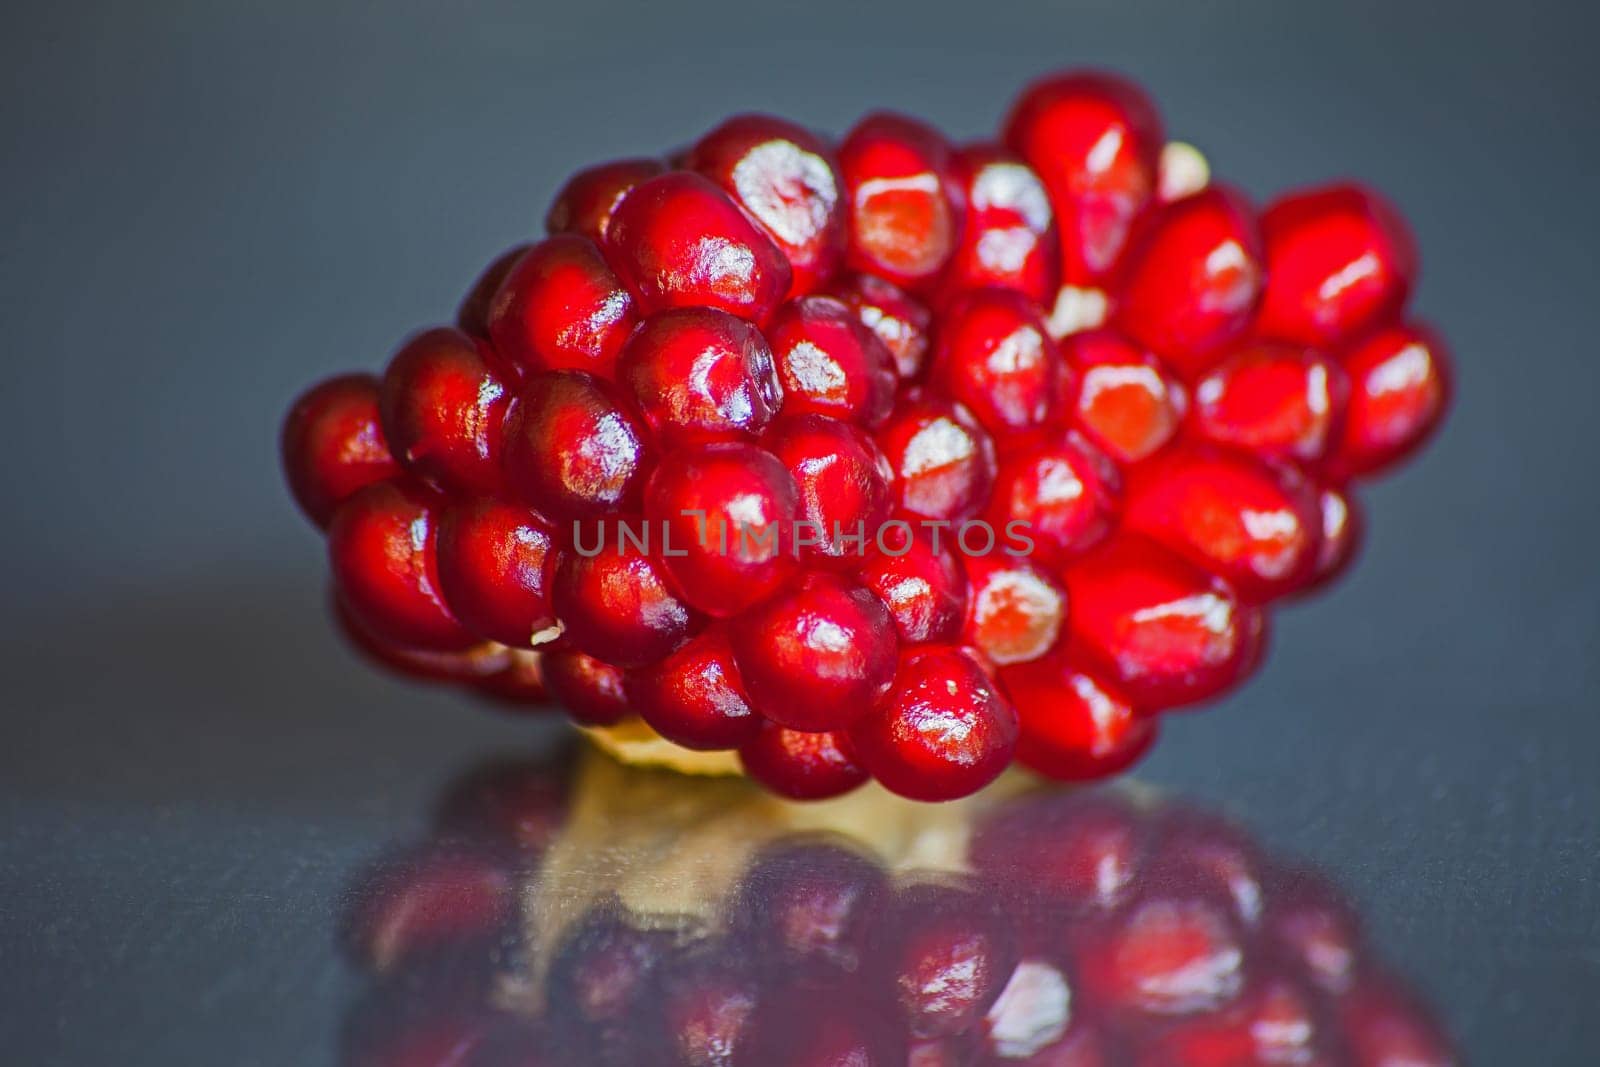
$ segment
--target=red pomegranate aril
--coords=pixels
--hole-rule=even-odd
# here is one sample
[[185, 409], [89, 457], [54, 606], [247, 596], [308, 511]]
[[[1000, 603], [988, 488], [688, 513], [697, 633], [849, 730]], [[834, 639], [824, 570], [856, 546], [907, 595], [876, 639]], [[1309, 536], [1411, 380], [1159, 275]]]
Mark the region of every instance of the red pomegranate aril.
[[1133, 1067], [1229, 1067], [1240, 1064], [1296, 1064], [1308, 1067], [1329, 1067], [1337, 1061], [1327, 1058], [1320, 1032], [1320, 1013], [1314, 1011], [1305, 990], [1289, 978], [1272, 974], [1253, 980], [1234, 1003], [1156, 1031], [1142, 1042]]
[[980, 650], [990, 662], [999, 665], [1027, 662], [1041, 657], [1055, 647], [1068, 613], [1067, 593], [1053, 576], [1030, 560], [998, 552], [962, 558], [968, 586], [968, 607], [962, 635], [963, 642]]
[[1320, 459], [1331, 444], [1348, 399], [1348, 383], [1344, 371], [1335, 361], [1310, 349], [1268, 342], [1252, 342], [1235, 351], [1195, 385], [1193, 426], [1199, 436], [1273, 457], [1309, 463]]
[[564, 626], [563, 635], [576, 648], [625, 669], [655, 662], [676, 649], [688, 638], [694, 619], [691, 607], [678, 597], [664, 567], [657, 559], [638, 550], [621, 529], [621, 521], [603, 528], [599, 554], [565, 553], [558, 560], [551, 585], [551, 601]]
[[891, 510], [889, 463], [870, 436], [854, 425], [818, 415], [784, 420], [768, 438], [767, 445], [791, 475], [798, 490], [799, 509], [794, 544], [803, 556], [818, 565], [837, 565], [853, 570], [861, 566], [876, 544]]
[[1213, 367], [1226, 349], [1246, 332], [1258, 302], [1264, 278], [1259, 229], [1250, 205], [1238, 194], [1218, 185], [1156, 209], [1133, 235], [1118, 271], [1114, 324], [1131, 339], [1153, 350], [1186, 380], [1197, 377]]
[[989, 432], [999, 435], [1038, 428], [1052, 413], [1052, 405], [1061, 372], [1059, 354], [1037, 309], [1023, 295], [998, 288], [969, 292], [947, 304], [939, 317], [936, 346], [930, 372], [932, 382], [951, 398], [963, 404]]
[[948, 885], [924, 884], [905, 887], [879, 920], [880, 932], [870, 952], [875, 964], [887, 974], [902, 1023], [914, 1038], [947, 1038], [971, 1031], [999, 995], [1016, 961], [1009, 923], [983, 907], [981, 901], [968, 889]]
[[658, 981], [658, 1003], [667, 1043], [665, 1051], [670, 1058], [661, 1062], [686, 1067], [730, 1067], [745, 1053], [755, 1011], [764, 991], [755, 968], [729, 954], [709, 953], [668, 960]]
[[1321, 521], [1316, 560], [1310, 580], [1300, 591], [1306, 592], [1326, 586], [1342, 574], [1359, 554], [1364, 537], [1364, 522], [1359, 502], [1348, 487], [1324, 485], [1317, 491]]
[[1196, 443], [1168, 451], [1130, 472], [1122, 528], [1148, 536], [1227, 579], [1248, 602], [1263, 602], [1294, 591], [1310, 580], [1316, 565], [1322, 515], [1315, 487], [1291, 467], [1271, 465], [1246, 453]]
[[931, 285], [949, 260], [961, 235], [963, 207], [951, 167], [951, 148], [938, 131], [916, 119], [888, 113], [875, 113], [864, 118], [847, 136], [839, 148], [839, 162], [845, 190], [848, 227], [847, 263], [852, 269], [879, 275], [895, 284], [914, 290]]
[[868, 589], [826, 572], [812, 572], [794, 587], [738, 616], [731, 629], [736, 661], [747, 690], [761, 714], [789, 728], [820, 732], [844, 728], [881, 698], [894, 678], [897, 645], [888, 611]]
[[1260, 218], [1269, 277], [1255, 328], [1261, 336], [1296, 344], [1325, 347], [1349, 341], [1396, 316], [1409, 295], [1416, 270], [1416, 249], [1408, 228], [1390, 203], [1371, 190], [1357, 185], [1336, 185], [1288, 195], [1272, 203]]
[[1067, 283], [1080, 286], [1098, 284], [1112, 268], [1124, 246], [1133, 221], [1155, 194], [1164, 134], [1160, 117], [1151, 101], [1136, 85], [1112, 74], [1078, 70], [1046, 78], [1029, 86], [1017, 101], [1005, 123], [1004, 141], [1030, 164], [1048, 191], [1060, 233], [1063, 276]]
[[570, 178], [558, 193], [547, 214], [546, 227], [549, 234], [574, 233], [598, 242], [605, 238], [613, 213], [622, 200], [636, 185], [665, 172], [666, 166], [657, 159], [640, 158], [614, 161], [581, 170]]
[[888, 349], [846, 304], [830, 296], [811, 296], [790, 302], [778, 311], [765, 331], [782, 389], [782, 402], [784, 415], [819, 414], [872, 426], [882, 422], [893, 406], [896, 386], [895, 372]]
[[1017, 156], [999, 145], [981, 144], [961, 148], [953, 158], [953, 176], [962, 189], [967, 207], [966, 223], [939, 288], [948, 296], [965, 290], [992, 287], [1016, 291], [1041, 308], [1052, 305], [1061, 282], [1060, 243], [1049, 198], [1038, 176]]
[[897, 507], [921, 519], [956, 520], [973, 517], [984, 507], [995, 481], [996, 464], [993, 440], [964, 407], [928, 390], [916, 389], [904, 393], [892, 414], [875, 436], [893, 471]]
[[378, 640], [411, 649], [455, 651], [475, 643], [475, 637], [461, 625], [440, 596], [437, 567], [438, 498], [425, 490], [398, 480], [371, 484], [346, 499], [335, 514], [328, 531], [328, 551], [333, 578], [342, 602], [360, 627]]
[[1349, 991], [1356, 980], [1363, 949], [1360, 921], [1336, 889], [1320, 876], [1309, 871], [1283, 871], [1271, 886], [1261, 923], [1266, 938], [1295, 965], [1297, 971], [1320, 988], [1339, 996]]
[[1231, 920], [1206, 898], [1181, 894], [1175, 897], [1151, 896], [1121, 914], [1109, 928], [1091, 935], [1079, 956], [1079, 973], [1088, 995], [1115, 1011], [1162, 1016], [1185, 1015], [1216, 1010], [1237, 996], [1243, 986], [1245, 955], [1243, 942]]
[[697, 173], [674, 171], [644, 181], [633, 188], [615, 208], [602, 243], [606, 258], [634, 295], [641, 313], [647, 315], [677, 307], [701, 306], [721, 309], [752, 321], [762, 322], [790, 289], [791, 271], [783, 253], [719, 186]]
[[575, 234], [553, 236], [533, 246], [513, 266], [489, 303], [488, 332], [498, 353], [531, 371], [582, 370], [607, 379], [612, 376], [617, 354], [637, 322], [632, 298], [589, 239]]
[[506, 422], [504, 469], [509, 490], [557, 523], [585, 519], [629, 509], [638, 503], [652, 458], [641, 423], [624, 406], [614, 387], [590, 375], [571, 371], [534, 375], [522, 386]]
[[1018, 731], [1016, 712], [971, 651], [953, 646], [908, 649], [902, 657], [888, 697], [856, 720], [849, 733], [861, 764], [888, 790], [910, 799], [937, 801], [953, 799], [976, 792], [999, 775], [1012, 759]]
[[750, 1041], [751, 1054], [746, 1063], [763, 1067], [903, 1067], [908, 1064], [907, 1042], [902, 1028], [885, 1019], [873, 1004], [848, 985], [809, 982], [803, 977], [776, 985], [757, 1013]]
[[686, 601], [718, 618], [734, 615], [777, 591], [793, 574], [797, 565], [793, 547], [795, 517], [800, 505], [796, 485], [780, 459], [753, 444], [715, 443], [681, 449], [664, 459], [651, 476], [644, 498], [648, 532], [659, 539], [653, 546]]
[[404, 677], [426, 682], [449, 682], [473, 684], [506, 669], [512, 658], [512, 651], [502, 644], [490, 641], [475, 643], [459, 649], [444, 651], [409, 648], [377, 636], [355, 617], [337, 589], [333, 589], [329, 598], [332, 616], [341, 634], [357, 653], [381, 668]]
[[490, 308], [493, 298], [515, 265], [532, 246], [526, 242], [514, 246], [497, 256], [476, 278], [458, 307], [455, 324], [458, 329], [478, 339], [488, 339]]
[[730, 313], [712, 308], [682, 308], [650, 316], [631, 336], [621, 352], [617, 369], [618, 380], [656, 435], [668, 446], [696, 442], [752, 439], [760, 435], [777, 412], [784, 399], [770, 348], [759, 329]]
[[841, 183], [828, 145], [815, 134], [782, 119], [764, 115], [734, 116], [703, 137], [690, 151], [683, 165], [712, 179], [750, 214], [787, 257], [793, 276], [788, 296], [795, 297], [815, 290], [832, 275], [844, 255], [845, 221]]
[[[877, 927], [887, 883], [886, 873], [869, 853], [858, 850], [857, 843], [807, 835], [777, 841], [765, 847], [750, 864], [732, 899], [730, 927], [746, 937], [760, 959], [792, 972], [826, 973], [826, 967], [855, 973], [870, 950], [868, 939]], [[799, 735], [825, 738], [830, 735]]]
[[564, 650], [544, 654], [541, 662], [545, 684], [552, 698], [559, 702], [577, 723], [590, 726], [603, 726], [616, 724], [628, 716], [631, 710], [626, 697], [624, 672], [618, 667], [578, 651]]
[[413, 473], [441, 487], [466, 492], [492, 492], [499, 488], [504, 418], [512, 397], [506, 384], [485, 359], [479, 342], [453, 328], [436, 328], [417, 335], [404, 344], [388, 364], [380, 391], [380, 415], [385, 437], [395, 457]]
[[900, 379], [908, 382], [919, 376], [928, 350], [932, 316], [929, 309], [891, 283], [872, 274], [850, 274], [836, 281], [829, 292], [852, 308], [861, 322], [876, 334], [889, 351]]
[[502, 710], [514, 715], [543, 714], [557, 710], [550, 705], [549, 691], [544, 679], [543, 652], [506, 648], [508, 663], [501, 670], [472, 679], [470, 683], [474, 690], [497, 704]]
[[1005, 810], [983, 825], [972, 846], [973, 864], [993, 881], [1019, 887], [1038, 902], [1063, 906], [1073, 912], [1094, 911], [1109, 913], [1127, 901], [1140, 883], [1147, 845], [1143, 819], [1119, 795], [1103, 792], [1086, 795], [1060, 791], [1041, 794], [1035, 799]]
[[901, 642], [908, 645], [949, 643], [959, 639], [966, 616], [968, 589], [965, 573], [954, 552], [943, 544], [935, 545], [930, 531], [907, 525], [883, 528], [881, 543], [856, 576], [884, 603], [894, 621]]
[[550, 583], [556, 555], [554, 530], [545, 520], [527, 508], [484, 496], [455, 502], [445, 508], [440, 521], [437, 546], [439, 590], [458, 619], [473, 632], [520, 649], [546, 644], [560, 635], [560, 627], [550, 603]]
[[358, 490], [401, 473], [390, 451], [379, 420], [379, 381], [368, 374], [349, 374], [327, 379], [300, 396], [288, 412], [281, 435], [281, 461], [293, 497], [303, 513], [320, 528], [326, 526], [340, 503]]
[[1114, 331], [1105, 329], [1081, 332], [1066, 338], [1059, 345], [1065, 366], [1074, 372], [1061, 406], [1072, 415], [1075, 425], [1110, 457], [1122, 464], [1135, 464], [1160, 450], [1178, 433], [1189, 405], [1186, 391], [1155, 356]]
[[1431, 329], [1416, 324], [1384, 328], [1343, 353], [1340, 359], [1350, 381], [1350, 397], [1341, 436], [1326, 463], [1333, 477], [1369, 476], [1392, 467], [1417, 451], [1440, 425], [1449, 402], [1452, 374], [1450, 356], [1441, 339]]
[[1016, 756], [1020, 764], [1054, 779], [1071, 781], [1103, 778], [1129, 767], [1147, 751], [1156, 737], [1156, 718], [1141, 714], [1127, 698], [1110, 685], [1073, 666], [1066, 656], [1056, 653], [1031, 662], [1005, 668], [1000, 674], [1000, 683], [1016, 708], [1021, 723]]
[[1055, 563], [1090, 549], [1111, 531], [1121, 504], [1122, 478], [1115, 465], [1077, 433], [1069, 430], [1050, 434], [1003, 456], [987, 514], [991, 528], [1004, 535], [1005, 543]]
[[1147, 712], [1203, 701], [1238, 683], [1255, 665], [1266, 622], [1259, 610], [1244, 603], [1226, 582], [1155, 543], [1137, 536], [1119, 534], [1062, 573], [1070, 596], [1069, 649], [1081, 650], [1084, 662], [1103, 666], [1107, 681], [1118, 686], [1139, 708]]
[[625, 690], [634, 709], [656, 733], [682, 747], [699, 750], [735, 749], [754, 738], [763, 721], [750, 705], [737, 670], [726, 631], [713, 626], [658, 662], [628, 674]]
[[843, 795], [868, 781], [868, 774], [855, 760], [847, 738], [841, 731], [813, 732], [790, 729], [771, 721], [763, 721], [756, 737], [739, 748], [740, 764], [749, 776], [776, 794], [795, 800], [818, 800]]
[[1207, 893], [1227, 905], [1233, 918], [1245, 928], [1254, 928], [1261, 920], [1265, 893], [1262, 857], [1246, 835], [1222, 819], [1176, 806], [1157, 821], [1148, 877], [1153, 885], [1187, 884], [1195, 893]]

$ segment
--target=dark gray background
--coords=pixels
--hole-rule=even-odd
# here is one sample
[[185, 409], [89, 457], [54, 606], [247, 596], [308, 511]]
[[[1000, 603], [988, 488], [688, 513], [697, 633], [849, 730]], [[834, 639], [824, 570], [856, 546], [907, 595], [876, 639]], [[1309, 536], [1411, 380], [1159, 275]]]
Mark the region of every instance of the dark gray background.
[[1140, 776], [1238, 816], [1268, 841], [1321, 863], [1356, 894], [1385, 953], [1428, 989], [1477, 1063], [1592, 1063], [1600, 1040], [1600, 807], [1595, 458], [1596, 24], [1588, 4], [970, 3], [653, 4], [315, 4], [8, 3], [0, 42], [4, 333], [3, 723], [0, 742], [0, 1059], [28, 1064], [321, 1064], [351, 985], [328, 944], [331, 901], [355, 862], [414, 830], [434, 789], [483, 754], [529, 744], [529, 729], [376, 676], [345, 653], [323, 620], [321, 546], [286, 501], [274, 458], [279, 414], [300, 387], [339, 368], [378, 366], [405, 331], [448, 316], [464, 284], [494, 252], [533, 230], [560, 178], [582, 163], [681, 144], [731, 110], [768, 109], [838, 132], [869, 106], [905, 108], [965, 137], [989, 131], [1022, 80], [1053, 67], [1088, 61], [1126, 69], [1155, 91], [1174, 134], [1204, 146], [1217, 169], [1254, 194], [1355, 174], [1390, 192], [1413, 222], [1425, 255], [1418, 309], [1443, 326], [1460, 356], [1460, 404], [1428, 456], [1368, 495], [1375, 526], [1366, 558], [1337, 592], [1282, 615], [1271, 665], [1225, 707], [1175, 723]]

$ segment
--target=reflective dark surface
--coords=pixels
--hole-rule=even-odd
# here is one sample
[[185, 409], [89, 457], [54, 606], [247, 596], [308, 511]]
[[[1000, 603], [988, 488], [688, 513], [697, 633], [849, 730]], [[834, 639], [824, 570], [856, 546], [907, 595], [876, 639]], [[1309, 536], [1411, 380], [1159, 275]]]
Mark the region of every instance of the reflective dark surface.
[[1270, 856], [1298, 856], [1337, 882], [1365, 920], [1368, 943], [1436, 1008], [1473, 1063], [1590, 1064], [1600, 1043], [1600, 808], [1595, 456], [1591, 415], [1600, 380], [1594, 349], [1596, 13], [1578, 4], [1292, 4], [963, 3], [754, 5], [507, 4], [343, 6], [290, 2], [247, 9], [176, 3], [11, 4], [0, 45], [6, 217], [0, 275], [7, 328], [0, 635], [6, 691], [0, 758], [0, 1060], [33, 1064], [334, 1065], [347, 1015], [370, 983], [343, 961], [332, 932], [353, 873], [396, 841], [426, 838], [425, 814], [450, 779], [496, 755], [525, 756], [550, 740], [544, 727], [375, 676], [326, 624], [318, 546], [282, 492], [274, 450], [278, 419], [300, 385], [340, 368], [378, 367], [410, 329], [448, 319], [475, 272], [501, 248], [532, 233], [565, 175], [586, 163], [686, 143], [734, 109], [765, 108], [838, 133], [873, 106], [905, 108], [963, 136], [986, 133], [1028, 76], [1071, 62], [1119, 66], [1152, 88], [1175, 135], [1203, 146], [1217, 170], [1255, 195], [1346, 174], [1385, 190], [1413, 222], [1424, 257], [1418, 311], [1447, 330], [1460, 367], [1457, 411], [1427, 455], [1368, 495], [1367, 552], [1338, 590], [1284, 614], [1263, 675], [1220, 707], [1172, 721], [1138, 777], [1165, 795], [1236, 821]]

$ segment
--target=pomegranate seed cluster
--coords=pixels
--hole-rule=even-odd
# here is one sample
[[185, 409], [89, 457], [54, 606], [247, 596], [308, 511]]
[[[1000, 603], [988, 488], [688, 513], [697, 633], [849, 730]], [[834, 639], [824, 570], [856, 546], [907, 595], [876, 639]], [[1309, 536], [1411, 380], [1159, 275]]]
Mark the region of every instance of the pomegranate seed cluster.
[[[758, 816], [733, 826], [720, 809], [742, 802], [714, 783], [678, 788], [678, 812], [641, 840], [637, 818], [614, 818], [580, 851], [605, 854], [607, 870], [626, 869], [622, 889], [600, 889], [575, 901], [563, 870], [577, 844], [565, 838], [564, 794], [535, 768], [513, 765], [484, 772], [463, 785], [436, 835], [381, 860], [355, 883], [345, 933], [353, 960], [372, 978], [372, 990], [346, 1029], [345, 1063], [354, 1067], [533, 1067], [582, 1064], [663, 1067], [1237, 1067], [1293, 1064], [1326, 1067], [1449, 1067], [1460, 1060], [1431, 1012], [1379, 960], [1343, 895], [1321, 875], [1265, 855], [1239, 827], [1174, 803], [1134, 803], [1110, 790], [1036, 791], [960, 814], [966, 842], [960, 873], [897, 862], [849, 837], [780, 831], [753, 848], [738, 837]], [[704, 867], [672, 866], [680, 849], [739, 857], [712, 891]], [[704, 913], [679, 914], [682, 886], [692, 886]]]
[[305, 514], [326, 530], [337, 613], [363, 650], [411, 676], [458, 682], [532, 708], [551, 696], [581, 724], [603, 728], [636, 714], [660, 737], [690, 750], [735, 750], [748, 774], [789, 797], [830, 797], [872, 778], [908, 798], [944, 800], [976, 791], [1014, 760], [1056, 779], [1099, 778], [1131, 764], [1152, 744], [1160, 712], [1209, 700], [1239, 684], [1260, 664], [1270, 605], [1330, 582], [1353, 558], [1363, 524], [1353, 485], [1409, 456], [1438, 425], [1449, 401], [1449, 357], [1435, 332], [1405, 314], [1417, 267], [1411, 236], [1393, 208], [1374, 192], [1348, 183], [1288, 194], [1259, 210], [1236, 190], [1211, 182], [1201, 156], [1166, 140], [1159, 114], [1140, 88], [1109, 74], [1076, 72], [1043, 79], [1021, 94], [994, 141], [959, 146], [912, 117], [872, 113], [837, 143], [766, 115], [733, 117], [671, 160], [627, 159], [577, 172], [554, 198], [544, 239], [505, 252], [470, 289], [455, 323], [406, 340], [382, 374], [335, 377], [306, 393], [292, 408], [282, 438], [288, 481]]

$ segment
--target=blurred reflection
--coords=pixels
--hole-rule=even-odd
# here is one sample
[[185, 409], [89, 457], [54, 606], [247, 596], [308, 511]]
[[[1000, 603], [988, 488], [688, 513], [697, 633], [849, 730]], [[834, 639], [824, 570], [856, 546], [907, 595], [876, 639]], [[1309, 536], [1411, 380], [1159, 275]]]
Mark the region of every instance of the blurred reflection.
[[1346, 903], [1324, 878], [1266, 857], [1238, 827], [1131, 786], [1077, 791], [1006, 777], [982, 795], [953, 804], [923, 807], [865, 790], [826, 804], [791, 805], [738, 781], [629, 769], [587, 750], [550, 761], [488, 766], [447, 789], [428, 839], [384, 858], [352, 884], [342, 936], [371, 986], [347, 1016], [342, 1062], [363, 1067], [533, 1067], [554, 1064], [946, 1067], [965, 1063], [1049, 1067], [1237, 1067], [1285, 1064], [1420, 1067], [1456, 1062], [1430, 1014], [1375, 961]]

